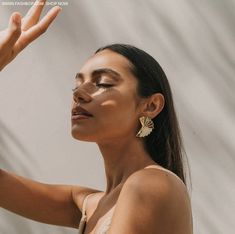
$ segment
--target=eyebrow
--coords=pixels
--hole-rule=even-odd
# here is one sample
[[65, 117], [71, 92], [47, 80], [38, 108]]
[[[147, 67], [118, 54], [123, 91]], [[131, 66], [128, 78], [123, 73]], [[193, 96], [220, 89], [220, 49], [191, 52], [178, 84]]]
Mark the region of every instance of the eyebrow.
[[[91, 77], [93, 78], [99, 75], [103, 74], [107, 74], [109, 75], [116, 80], [119, 80], [121, 77], [121, 75], [117, 72], [109, 68], [99, 68], [101, 69], [97, 69], [93, 71], [92, 70]], [[82, 73], [77, 73], [75, 77], [75, 80], [82, 79], [80, 80], [84, 80], [84, 74]]]

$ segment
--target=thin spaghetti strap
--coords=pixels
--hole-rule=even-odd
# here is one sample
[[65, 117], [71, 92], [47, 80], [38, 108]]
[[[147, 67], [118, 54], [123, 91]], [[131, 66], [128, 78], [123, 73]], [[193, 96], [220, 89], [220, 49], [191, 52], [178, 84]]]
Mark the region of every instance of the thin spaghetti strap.
[[92, 194], [88, 194], [85, 198], [83, 202], [82, 211], [82, 215], [86, 215], [86, 211], [87, 201], [89, 197], [90, 196], [94, 194], [95, 193], [90, 193]]
[[87, 209], [86, 205], [87, 207], [87, 201], [89, 197], [90, 196], [94, 194], [92, 193], [90, 194], [88, 194], [85, 198], [83, 202], [82, 209], [82, 217], [79, 224], [78, 230], [78, 234], [83, 234], [85, 227], [85, 225], [87, 220], [86, 207]]

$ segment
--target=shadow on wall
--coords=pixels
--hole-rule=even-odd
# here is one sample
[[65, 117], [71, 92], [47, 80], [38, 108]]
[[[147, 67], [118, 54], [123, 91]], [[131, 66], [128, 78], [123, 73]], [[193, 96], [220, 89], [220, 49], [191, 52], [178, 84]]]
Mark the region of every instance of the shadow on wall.
[[30, 176], [29, 170], [26, 168], [28, 168], [28, 164], [35, 165], [35, 161], [31, 158], [29, 153], [26, 149], [18, 139], [7, 127], [0, 119], [0, 168], [5, 169], [13, 172], [16, 171], [22, 172], [25, 176]]

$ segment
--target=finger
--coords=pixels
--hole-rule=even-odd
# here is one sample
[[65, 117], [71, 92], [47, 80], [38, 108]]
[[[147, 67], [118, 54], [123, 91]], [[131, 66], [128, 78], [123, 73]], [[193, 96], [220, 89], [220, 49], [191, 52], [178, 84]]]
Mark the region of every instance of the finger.
[[16, 42], [20, 36], [21, 34], [21, 17], [20, 13], [16, 12], [14, 12], [11, 16], [10, 18], [8, 27], [6, 31], [5, 30], [6, 35], [3, 40], [2, 43], [2, 48], [9, 48], [13, 47], [13, 46]]
[[22, 30], [25, 31], [27, 30], [38, 22], [42, 11], [45, 4], [46, 0], [36, 0], [34, 3], [34, 4], [27, 13], [25, 17], [22, 20]]
[[40, 22], [35, 25], [25, 32], [24, 33], [21, 38], [17, 41], [14, 49], [17, 53], [21, 51], [23, 49], [30, 43], [41, 35], [41, 34], [45, 33], [48, 28], [53, 21], [61, 10], [62, 10], [60, 7], [56, 6], [57, 7], [53, 7], [43, 18]]

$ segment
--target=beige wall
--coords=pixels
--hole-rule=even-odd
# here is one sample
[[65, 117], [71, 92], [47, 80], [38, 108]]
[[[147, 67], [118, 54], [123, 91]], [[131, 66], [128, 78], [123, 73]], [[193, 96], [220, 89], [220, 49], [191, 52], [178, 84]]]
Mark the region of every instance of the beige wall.
[[[235, 149], [235, 127], [234, 123], [235, 105], [235, 81], [234, 77], [235, 67], [234, 44], [235, 0], [216, 1], [212, 0], [198, 1], [144, 0], [121, 0], [117, 1], [103, 0], [71, 0], [50, 30], [39, 40], [28, 48], [10, 65], [0, 75], [0, 166], [6, 170], [44, 182], [54, 183], [78, 184], [103, 189], [105, 185], [102, 158], [95, 145], [91, 143], [77, 142], [70, 136], [70, 107], [74, 76], [84, 61], [100, 46], [114, 42], [130, 43], [142, 48], [151, 54], [160, 62], [167, 74], [173, 90], [177, 110], [191, 167], [193, 188], [192, 195], [195, 234], [233, 234], [235, 227], [234, 221], [235, 195], [234, 183]], [[4, 210], [0, 210], [0, 234], [22, 233], [27, 234], [76, 233], [76, 230], [51, 226], [24, 219]], [[28, 7], [10, 7], [0, 5], [0, 24], [3, 29], [10, 14], [16, 9], [23, 13]]]

